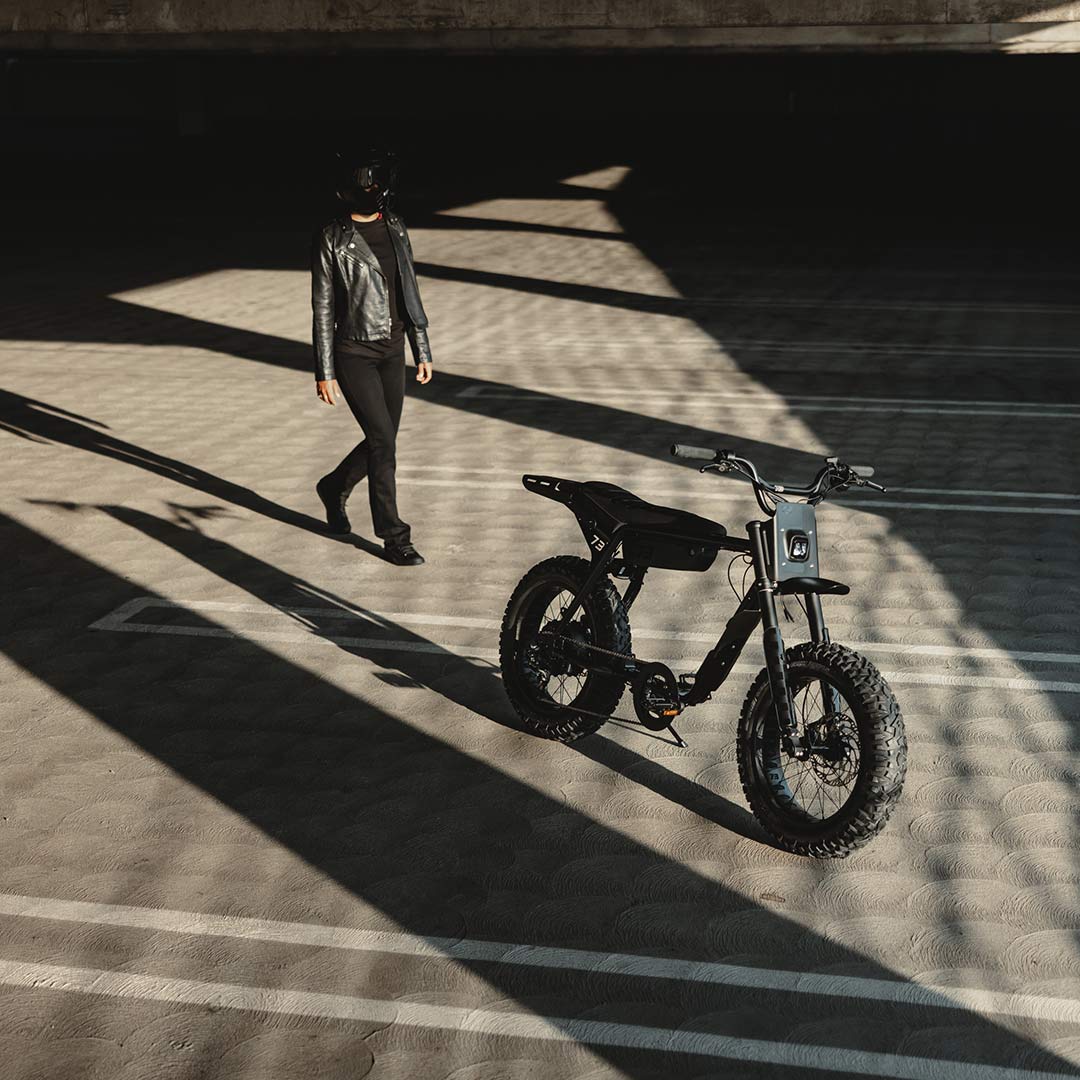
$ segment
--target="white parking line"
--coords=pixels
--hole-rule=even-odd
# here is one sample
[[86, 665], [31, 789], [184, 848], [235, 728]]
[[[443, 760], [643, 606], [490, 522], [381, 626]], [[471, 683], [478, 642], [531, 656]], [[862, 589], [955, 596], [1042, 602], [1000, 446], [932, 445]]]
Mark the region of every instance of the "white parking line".
[[[852, 502], [832, 502], [828, 505], [833, 508], [841, 507], [847, 510], [872, 509], [905, 509], [954, 512], [961, 511], [981, 513], [1080, 516], [1080, 509], [1056, 506], [1045, 507], [1008, 505], [1000, 506], [977, 503], [915, 502], [896, 500], [873, 500], [857, 495], [843, 496], [852, 498]], [[409, 486], [421, 486], [463, 488], [482, 491], [495, 490], [523, 490], [520, 481], [445, 479], [417, 476], [409, 476]], [[732, 491], [705, 491], [693, 494], [695, 498], [732, 500], [747, 500], [746, 492]]]
[[[501, 622], [497, 619], [417, 612], [376, 612], [359, 607], [296, 606], [280, 607], [243, 602], [221, 601], [195, 601], [177, 602], [155, 597], [140, 597], [128, 602], [95, 624], [93, 628], [112, 629], [114, 622], [122, 622], [150, 607], [179, 607], [198, 611], [243, 613], [260, 615], [280, 614], [306, 619], [370, 621], [382, 626], [409, 625], [499, 630]], [[848, 644], [862, 651], [893, 654], [984, 660], [995, 662], [1026, 662], [1080, 666], [1080, 654], [943, 645], [857, 641]], [[661, 630], [644, 627], [633, 627], [634, 638], [655, 639], [714, 645], [720, 632], [707, 633]]]
[[850, 510], [865, 507], [875, 509], [901, 509], [935, 511], [964, 511], [977, 513], [1050, 515], [1055, 516], [1080, 516], [1080, 510], [1057, 506], [1042, 507], [1034, 506], [997, 506], [973, 503], [916, 502], [862, 499], [855, 496], [857, 502], [832, 503], [836, 506], [842, 505]]
[[889, 488], [889, 490], [912, 494], [963, 497], [1005, 498], [1035, 500], [1042, 499], [1069, 501], [1080, 501], [1080, 494], [1033, 491], [1007, 491], [988, 489], [941, 489], [898, 486]]
[[925, 1080], [946, 1075], [952, 1080], [1061, 1080], [1066, 1074], [863, 1051], [835, 1047], [747, 1039], [688, 1030], [490, 1010], [221, 983], [45, 964], [0, 961], [0, 984], [36, 990], [46, 989], [124, 999], [147, 1000], [274, 1014], [384, 1024], [592, 1046], [661, 1051], [732, 1060], [908, 1080]]
[[[1056, 492], [999, 490], [991, 489], [924, 488], [920, 487], [897, 486], [889, 484], [889, 493], [895, 492], [958, 498], [1013, 499], [1033, 501], [1050, 500], [1079, 502], [1080, 494]], [[474, 467], [398, 464], [397, 472], [473, 474], [490, 477], [493, 471], [492, 466]], [[735, 498], [738, 493], [731, 491], [711, 491], [697, 487], [671, 493], [670, 498], [714, 497]], [[649, 473], [635, 465], [633, 472], [634, 481], [640, 483], [661, 484], [672, 478], [670, 469], [663, 474]], [[564, 458], [558, 463], [528, 470], [515, 465], [512, 469], [502, 466], [502, 472], [525, 474], [544, 474], [550, 469], [558, 470], [567, 464]], [[723, 480], [745, 485], [750, 482], [735, 474], [729, 474]], [[744, 492], [749, 493], [744, 485]]]
[[1026, 303], [996, 304], [992, 301], [902, 300], [845, 300], [832, 296], [797, 296], [745, 295], [734, 294], [727, 297], [686, 297], [687, 301], [707, 306], [730, 307], [763, 307], [767, 308], [859, 310], [876, 311], [944, 311], [975, 312], [991, 315], [1007, 314], [1080, 315], [1080, 306], [1062, 304]]
[[[1042, 346], [971, 344], [934, 345], [930, 344], [863, 341], [800, 341], [777, 339], [710, 338], [704, 332], [681, 338], [669, 335], [646, 344], [650, 352], [683, 352], [696, 349], [703, 353], [720, 356], [730, 351], [793, 353], [801, 355], [817, 353], [860, 358], [905, 356], [914, 359], [926, 358], [969, 357], [985, 361], [996, 359], [1017, 362], [1028, 359], [1080, 359], [1080, 351], [1072, 346]], [[596, 351], [622, 351], [645, 344], [637, 337], [608, 336], [591, 339], [582, 336], [562, 337], [548, 333], [535, 342], [521, 345], [520, 338], [513, 342], [487, 341], [487, 347], [491, 350], [524, 352], [571, 348], [585, 348]], [[681, 297], [665, 298], [676, 308]], [[672, 311], [670, 317], [687, 318], [681, 313]]]
[[[782, 394], [778, 392], [763, 392], [762, 387], [740, 391], [704, 389], [693, 386], [660, 388], [658, 392], [683, 397], [691, 397], [716, 401], [732, 401], [758, 405], [763, 404], [781, 407], [794, 402], [827, 403], [881, 404], [903, 407], [910, 405], [925, 405], [972, 409], [1009, 407], [1020, 409], [1080, 411], [1080, 406], [1062, 402], [1017, 402], [998, 399], [957, 399], [865, 396], [848, 394], [830, 395]], [[542, 384], [534, 386], [519, 386], [495, 384], [490, 388], [480, 383], [460, 389], [455, 396], [461, 398], [499, 396], [577, 394], [590, 391], [608, 397], [641, 398], [641, 388], [622, 388], [606, 384], [591, 386], [579, 382], [572, 384]]]
[[997, 416], [1080, 419], [1080, 407], [1062, 403], [1030, 403], [987, 400], [887, 398], [846, 396], [842, 397], [797, 395], [782, 397], [690, 389], [684, 390], [653, 390], [647, 391], [603, 387], [589, 388], [577, 386], [504, 388], [493, 389], [477, 386], [463, 388], [454, 396], [482, 400], [545, 401], [553, 405], [566, 401], [596, 402], [630, 400], [648, 405], [677, 404], [684, 408], [715, 408], [766, 411], [772, 410], [799, 411], [874, 412], [937, 415]]
[[880, 671], [886, 680], [897, 685], [922, 685], [927, 686], [999, 689], [1053, 693], [1080, 693], [1080, 683], [1012, 677], [970, 676], [954, 674], [930, 674], [888, 671]]
[[[498, 649], [395, 638], [359, 636], [326, 632], [309, 622], [311, 618], [354, 619], [387, 628], [408, 624], [495, 630], [495, 621], [399, 613], [379, 615], [335, 609], [305, 608], [293, 609], [209, 601], [176, 602], [153, 597], [136, 598], [90, 625], [90, 629], [124, 632], [219, 638], [309, 645], [349, 647], [374, 651], [458, 656], [462, 658], [498, 662]], [[898, 685], [998, 689], [1052, 693], [1080, 693], [1080, 682], [1016, 677], [904, 671], [881, 671], [885, 679]], [[131, 621], [134, 615], [153, 607], [178, 610], [231, 612], [264, 615], [280, 614], [300, 621], [301, 626], [290, 630], [252, 629], [235, 630], [224, 626], [198, 626]], [[883, 643], [854, 644], [853, 648], [890, 653], [963, 658], [971, 651], [949, 646], [908, 646]], [[1037, 653], [1013, 654], [997, 650], [979, 650], [983, 659], [1011, 659], [1022, 654], [1037, 662], [1074, 663], [1078, 658], [1070, 654]], [[638, 637], [654, 637], [674, 641], [714, 643], [714, 639], [705, 635], [684, 635], [635, 630]], [[752, 664], [737, 663], [732, 672], [755, 675], [760, 668]], [[685, 658], [685, 649], [673, 654], [650, 655], [650, 659], [676, 661]]]
[[[876, 413], [945, 416], [966, 416], [1053, 419], [1080, 419], [1080, 414], [1063, 408], [1043, 411], [1031, 410], [1021, 411], [1011, 407], [974, 409], [959, 407], [911, 407], [867, 405], [815, 404], [795, 402], [783, 403], [762, 402], [722, 403], [703, 399], [695, 394], [677, 394], [649, 393], [645, 400], [639, 394], [636, 399], [643, 407], [678, 406], [680, 410], [724, 410], [801, 412], [805, 411], [830, 412]], [[555, 396], [542, 393], [519, 392], [483, 394], [480, 400], [497, 400], [543, 401], [549, 404], [584, 401], [590, 404], [630, 400], [612, 394], [600, 393], [588, 396], [579, 390], [575, 396]]]
[[46, 898], [0, 893], [0, 915], [194, 935], [420, 957], [436, 956], [452, 960], [544, 968], [759, 989], [793, 994], [881, 1001], [899, 1005], [963, 1010], [987, 1016], [1004, 1015], [1080, 1025], [1080, 1002], [1075, 999], [1010, 993], [910, 981], [748, 967], [713, 962], [478, 940], [421, 936], [404, 933], [112, 904]]

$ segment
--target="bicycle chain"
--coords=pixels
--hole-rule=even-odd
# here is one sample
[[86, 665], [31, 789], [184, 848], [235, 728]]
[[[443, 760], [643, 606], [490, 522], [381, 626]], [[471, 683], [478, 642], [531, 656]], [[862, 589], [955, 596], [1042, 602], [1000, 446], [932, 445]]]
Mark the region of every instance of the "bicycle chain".
[[537, 639], [547, 638], [572, 642], [574, 646], [619, 659], [640, 662], [633, 654], [624, 654], [613, 650], [609, 650], [589, 643], [579, 641], [562, 634], [542, 630], [537, 633]]
[[[614, 658], [631, 661], [637, 664], [650, 663], [646, 661], [642, 661], [632, 654], [626, 654], [604, 648], [551, 632], [541, 630], [537, 634], [537, 638], [545, 638], [560, 639], [572, 642], [577, 648], [582, 648]], [[676, 680], [680, 680], [682, 676], [676, 676]]]
[[[546, 631], [538, 631], [537, 638], [561, 639], [573, 642], [574, 645], [580, 647], [618, 659], [640, 662], [633, 654], [625, 654], [590, 644], [578, 641], [567, 636]], [[611, 720], [644, 728], [639, 719], [629, 719], [610, 715], [571, 704], [564, 707], [569, 711], [606, 720]]]

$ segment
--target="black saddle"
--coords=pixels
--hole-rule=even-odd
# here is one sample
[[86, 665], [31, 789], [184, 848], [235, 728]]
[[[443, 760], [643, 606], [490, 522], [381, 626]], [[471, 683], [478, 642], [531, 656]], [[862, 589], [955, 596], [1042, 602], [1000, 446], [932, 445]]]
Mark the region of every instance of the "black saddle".
[[723, 525], [683, 510], [650, 503], [617, 485], [600, 481], [582, 482], [571, 506], [577, 514], [587, 509], [593, 511], [589, 515], [601, 533], [608, 535], [621, 525], [628, 527], [636, 533], [659, 537], [709, 544], [722, 542], [727, 534]]
[[601, 481], [583, 482], [548, 476], [526, 475], [521, 478], [524, 486], [531, 491], [567, 505], [579, 519], [591, 523], [601, 536], [608, 537], [621, 525], [636, 533], [660, 539], [684, 541], [706, 546], [720, 545], [728, 533], [723, 525], [683, 510], [649, 503], [618, 485]]

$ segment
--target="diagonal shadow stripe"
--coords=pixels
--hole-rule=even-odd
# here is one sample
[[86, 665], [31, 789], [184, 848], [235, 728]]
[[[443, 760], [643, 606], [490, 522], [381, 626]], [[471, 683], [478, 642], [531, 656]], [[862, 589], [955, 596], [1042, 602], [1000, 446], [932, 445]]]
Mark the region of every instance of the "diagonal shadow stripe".
[[[14, 557], [0, 566], [0, 586], [13, 602], [1, 646], [25, 670], [289, 848], [308, 865], [378, 908], [411, 934], [454, 936], [481, 918], [505, 866], [542, 849], [548, 854], [548, 875], [534, 881], [535, 900], [501, 912], [509, 941], [555, 947], [574, 945], [579, 936], [553, 915], [567, 904], [582, 913], [593, 949], [625, 947], [638, 913], [650, 911], [655, 895], [693, 897], [678, 908], [681, 937], [675, 955], [712, 956], [732, 919], [747, 936], [744, 946], [762, 965], [825, 971], [841, 968], [884, 980], [900, 978], [886, 967], [801, 926], [520, 781], [251, 642], [176, 642], [88, 631], [88, 618], [146, 591], [6, 517], [0, 531]], [[677, 981], [629, 989], [619, 974], [538, 973], [471, 961], [458, 961], [526, 1009], [538, 989], [558, 990], [564, 1005], [560, 1023], [571, 1039], [595, 1018], [616, 1023], [645, 999], [656, 1009], [681, 1009], [681, 1031], [731, 1035], [731, 1018], [748, 1005], [745, 991], [709, 986], [686, 1007]], [[295, 600], [297, 593], [332, 605], [343, 600], [196, 530], [126, 507], [109, 507], [108, 514], [252, 596], [268, 601]], [[497, 680], [462, 671], [457, 656], [433, 662], [418, 654], [401, 654], [397, 667], [455, 706], [496, 719], [508, 713]], [[1068, 1063], [977, 1015], [950, 1016], [945, 1025], [962, 1031], [968, 1064], [1007, 1065], [1070, 1075]], [[860, 1048], [859, 1030], [892, 1031], [892, 1048], [933, 1047], [942, 1019], [922, 1012], [909, 1020], [902, 1009], [861, 1001], [846, 1009], [853, 1048]], [[674, 1076], [697, 1068], [686, 1055], [606, 1046], [597, 1051], [631, 1077], [652, 1076], [658, 1056]], [[836, 1016], [835, 1002], [765, 998], [755, 1002], [772, 1013], [775, 1036], [792, 1024]], [[227, 669], [263, 692], [251, 699], [240, 693], [195, 707], [184, 687], [219, 678]], [[417, 835], [455, 856], [449, 866], [431, 870], [408, 854], [406, 838]], [[105, 695], [66, 659], [87, 649], [101, 650], [99, 671], [113, 673]], [[60, 610], [42, 590], [19, 588], [25, 580], [47, 580], [66, 591], [70, 601]], [[141, 874], [167, 876], [167, 854], [147, 849]], [[756, 1080], [775, 1075], [771, 1065], [742, 1064], [739, 1077]], [[333, 827], [319, 813], [334, 795]], [[955, 1058], [956, 1039], [950, 1034], [946, 1058]], [[807, 1067], [796, 1075], [814, 1077], [820, 1070]]]

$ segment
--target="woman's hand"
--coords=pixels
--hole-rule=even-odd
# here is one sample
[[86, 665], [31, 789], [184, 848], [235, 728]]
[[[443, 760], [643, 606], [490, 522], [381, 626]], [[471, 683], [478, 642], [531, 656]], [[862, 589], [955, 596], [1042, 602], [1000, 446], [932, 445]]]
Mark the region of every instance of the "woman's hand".
[[433, 375], [431, 362], [424, 362], [417, 365], [417, 372], [416, 379], [420, 384], [425, 384], [431, 381]]
[[335, 405], [335, 397], [341, 398], [341, 392], [336, 378], [329, 380], [321, 380], [317, 381], [316, 386], [317, 397], [325, 403], [332, 406]]

